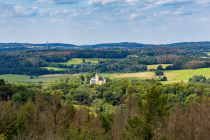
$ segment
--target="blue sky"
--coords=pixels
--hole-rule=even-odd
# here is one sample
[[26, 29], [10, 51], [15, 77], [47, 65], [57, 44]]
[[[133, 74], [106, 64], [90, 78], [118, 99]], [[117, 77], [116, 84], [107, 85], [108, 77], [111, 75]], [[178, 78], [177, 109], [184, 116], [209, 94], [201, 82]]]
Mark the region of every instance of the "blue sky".
[[0, 42], [20, 42], [41, 43], [49, 41], [50, 42], [58, 42], [80, 44], [89, 44], [113, 42], [128, 42], [151, 43], [159, 44], [162, 43], [169, 43], [187, 41], [210, 41], [210, 0], [0, 0]]

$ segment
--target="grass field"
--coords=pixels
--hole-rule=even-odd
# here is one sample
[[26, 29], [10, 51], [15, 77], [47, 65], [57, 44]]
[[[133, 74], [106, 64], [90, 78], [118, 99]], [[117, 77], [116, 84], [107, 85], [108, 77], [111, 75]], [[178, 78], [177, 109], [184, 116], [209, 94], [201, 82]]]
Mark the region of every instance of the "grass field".
[[64, 71], [66, 70], [62, 68], [52, 67], [41, 67], [44, 69], [55, 71]]
[[189, 70], [182, 70], [172, 71], [168, 71], [167, 70], [166, 75], [168, 78], [169, 82], [178, 82], [182, 81], [186, 82], [187, 80], [195, 75], [202, 75], [208, 78], [210, 78], [210, 68], [201, 68], [203, 69]]
[[[168, 79], [169, 80], [165, 83], [182, 82], [180, 81], [187, 82], [189, 78], [193, 77], [195, 75], [202, 75], [208, 78], [210, 78], [210, 68], [201, 68], [203, 69], [199, 69], [193, 70], [192, 69], [186, 70], [177, 70], [169, 71], [165, 71], [165, 74]], [[155, 78], [154, 72], [142, 72], [140, 73], [132, 73], [116, 74], [108, 74], [107, 77], [109, 77], [111, 79], [118, 79], [122, 78], [135, 79], [146, 79]]]
[[206, 53], [209, 55], [207, 56], [210, 56], [210, 52]]
[[161, 65], [164, 69], [168, 66], [173, 65], [171, 64], [156, 64], [154, 65], [147, 65], [147, 69], [149, 70], [153, 70], [157, 69], [158, 66]]
[[[22, 75], [0, 75], [0, 79], [6, 79], [4, 80], [10, 82], [29, 83], [36, 83], [40, 82], [47, 83], [62, 79], [67, 78], [74, 79], [79, 77], [79, 75], [75, 74], [54, 74], [50, 75], [45, 75], [37, 77], [38, 78], [31, 79], [30, 76]], [[165, 75], [167, 76], [168, 80], [167, 82], [163, 82], [166, 83], [170, 83], [179, 82], [184, 81], [182, 82], [187, 82], [189, 78], [193, 77], [195, 75], [202, 75], [208, 78], [210, 78], [210, 68], [201, 68], [203, 69], [191, 70], [193, 69], [187, 70], [179, 70], [169, 71], [165, 71]], [[130, 79], [134, 79], [138, 80], [143, 79], [148, 79], [155, 78], [155, 76], [153, 72], [141, 72], [137, 73], [125, 73], [107, 74], [101, 74], [105, 77], [112, 79], [112, 80], [117, 79], [123, 79], [121, 78]]]
[[12, 82], [25, 83], [40, 83], [38, 82], [48, 83], [56, 81], [62, 79], [69, 78], [73, 80], [79, 77], [77, 76], [79, 75], [74, 74], [76, 75], [68, 74], [57, 74], [47, 75], [43, 75], [38, 77], [34, 77], [32, 80], [30, 76], [22, 75], [8, 74], [6, 75], [0, 75], [0, 79], [3, 79], [8, 82]]
[[[71, 65], [82, 64], [83, 62], [83, 58], [75, 58], [71, 59], [67, 62], [66, 63], [62, 63], [62, 64]], [[97, 64], [99, 60], [101, 61], [105, 61], [108, 59], [96, 58], [86, 58], [84, 59], [86, 63], [87, 62], [94, 64]]]

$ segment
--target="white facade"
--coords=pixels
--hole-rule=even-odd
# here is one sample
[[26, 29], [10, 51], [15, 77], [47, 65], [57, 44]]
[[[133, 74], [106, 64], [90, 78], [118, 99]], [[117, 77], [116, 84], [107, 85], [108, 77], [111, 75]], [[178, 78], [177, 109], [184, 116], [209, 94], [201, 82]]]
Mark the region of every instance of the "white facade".
[[97, 85], [101, 85], [106, 83], [106, 79], [104, 78], [100, 78], [98, 74], [96, 74], [94, 78], [93, 76], [90, 80], [90, 85], [95, 85], [96, 84]]

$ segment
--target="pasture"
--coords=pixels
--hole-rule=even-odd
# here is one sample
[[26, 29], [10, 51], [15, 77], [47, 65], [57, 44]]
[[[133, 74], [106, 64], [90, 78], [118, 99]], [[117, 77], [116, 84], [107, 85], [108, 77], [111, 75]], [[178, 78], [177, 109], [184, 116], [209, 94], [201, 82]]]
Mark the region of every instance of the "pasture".
[[[28, 83], [37, 83], [41, 82], [44, 83], [48, 83], [63, 79], [68, 78], [72, 80], [74, 80], [79, 77], [79, 74], [53, 74], [51, 75], [44, 75], [37, 77], [35, 77], [31, 78], [30, 76], [22, 75], [0, 75], [0, 79], [4, 79], [4, 80], [9, 82]], [[201, 68], [203, 69], [199, 69], [193, 70], [194, 69], [182, 70], [164, 71], [165, 74], [168, 79], [169, 80], [163, 83], [187, 82], [189, 78], [193, 77], [195, 75], [202, 75], [208, 78], [210, 78], [210, 68]], [[123, 73], [105, 74], [100, 74], [103, 76], [109, 78], [113, 80], [120, 79], [130, 79], [128, 80], [136, 79], [134, 80], [148, 79], [155, 78], [154, 72], [150, 72], [152, 71], [148, 72], [130, 73]]]
[[[168, 79], [169, 80], [163, 83], [186, 82], [187, 82], [189, 78], [193, 77], [195, 75], [202, 75], [208, 78], [210, 78], [210, 68], [201, 68], [203, 69], [199, 69], [193, 70], [194, 69], [182, 70], [176, 70], [168, 71], [164, 71], [165, 74]], [[135, 79], [148, 79], [155, 78], [155, 76], [154, 72], [142, 72], [138, 73], [130, 73], [114, 74], [108, 74], [107, 77], [109, 77], [111, 79], [118, 79], [122, 78]]]
[[164, 69], [168, 66], [173, 65], [171, 64], [156, 64], [154, 65], [147, 65], [147, 69], [150, 70], [156, 70], [159, 65], [161, 65]]
[[73, 58], [71, 59], [67, 62], [66, 63], [62, 63], [62, 64], [69, 65], [73, 65], [82, 64], [84, 62], [85, 63], [98, 64], [99, 61], [105, 61], [108, 59], [98, 58], [83, 58], [85, 59], [81, 58]]
[[53, 71], [65, 71], [65, 69], [63, 68], [51, 67], [41, 67], [41, 68]]
[[74, 80], [79, 77], [78, 75], [74, 74], [75, 75], [71, 74], [60, 74], [44, 75], [36, 77], [34, 77], [32, 78], [31, 76], [23, 75], [7, 74], [5, 75], [0, 75], [0, 79], [3, 79], [8, 82], [25, 83], [48, 83], [57, 81], [62, 79], [69, 78], [70, 80]]

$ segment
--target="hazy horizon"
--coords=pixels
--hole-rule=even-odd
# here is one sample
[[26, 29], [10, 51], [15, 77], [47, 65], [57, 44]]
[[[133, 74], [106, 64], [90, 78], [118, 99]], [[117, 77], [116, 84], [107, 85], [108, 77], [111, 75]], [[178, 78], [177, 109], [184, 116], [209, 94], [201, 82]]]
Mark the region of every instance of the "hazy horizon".
[[194, 43], [199, 42], [210, 42], [210, 41], [206, 40], [204, 41], [189, 41], [177, 42], [161, 43], [152, 43], [136, 42], [130, 42], [126, 41], [120, 42], [104, 42], [94, 43], [90, 44], [92, 43], [86, 44], [76, 44], [69, 42], [0, 42], [1, 43], [5, 43], [5, 44], [9, 43], [7, 44], [13, 43], [28, 44], [48, 44], [46, 43], [52, 44], [56, 43], [63, 44], [69, 44], [79, 46], [88, 45], [92, 45], [105, 44], [124, 43], [135, 43], [147, 45], [147, 44], [150, 45], [150, 44], [153, 45], [165, 45], [169, 44], [182, 43], [187, 43], [196, 42]]

